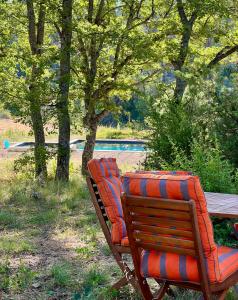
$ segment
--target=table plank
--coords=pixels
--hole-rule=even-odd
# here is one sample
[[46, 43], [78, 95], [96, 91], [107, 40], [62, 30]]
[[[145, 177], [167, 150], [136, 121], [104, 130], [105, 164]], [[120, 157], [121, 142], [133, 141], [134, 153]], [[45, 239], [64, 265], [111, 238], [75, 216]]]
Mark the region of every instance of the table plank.
[[214, 216], [222, 218], [238, 218], [238, 195], [230, 194], [215, 193], [205, 192], [205, 194], [207, 202], [208, 211], [211, 216]]

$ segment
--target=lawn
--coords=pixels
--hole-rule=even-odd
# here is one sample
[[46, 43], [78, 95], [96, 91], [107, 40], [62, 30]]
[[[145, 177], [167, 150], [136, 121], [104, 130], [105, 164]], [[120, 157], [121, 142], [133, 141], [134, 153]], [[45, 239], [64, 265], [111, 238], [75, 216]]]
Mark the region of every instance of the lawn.
[[[1, 231], [0, 242], [0, 286], [3, 291], [3, 299], [76, 299], [97, 299], [101, 294], [103, 299], [141, 299], [129, 286], [118, 293], [113, 293], [107, 288], [121, 276], [120, 271], [116, 265], [100, 229], [89, 195], [85, 181], [80, 175], [76, 163], [72, 169], [71, 179], [68, 185], [58, 185], [51, 181], [44, 187], [40, 187], [29, 178], [26, 173], [16, 175], [13, 171], [13, 160], [1, 159], [0, 164], [1, 169], [0, 192], [1, 197], [0, 224]], [[177, 299], [198, 299], [199, 294], [195, 293], [175, 290]], [[226, 299], [235, 300], [235, 295], [232, 289]], [[124, 170], [129, 170], [133, 166], [119, 166]]]

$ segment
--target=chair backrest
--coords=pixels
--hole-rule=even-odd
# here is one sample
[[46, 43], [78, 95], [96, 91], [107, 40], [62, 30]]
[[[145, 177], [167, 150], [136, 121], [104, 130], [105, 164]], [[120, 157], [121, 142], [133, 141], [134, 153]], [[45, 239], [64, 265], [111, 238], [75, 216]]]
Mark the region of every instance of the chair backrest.
[[127, 228], [130, 245], [137, 276], [140, 276], [141, 262], [141, 249], [146, 250], [154, 250], [165, 253], [173, 253], [185, 256], [186, 255], [191, 256], [196, 258], [198, 262], [198, 268], [201, 280], [205, 285], [208, 280], [202, 246], [199, 231], [195, 204], [193, 200], [186, 201], [178, 200], [158, 199], [136, 196], [128, 196], [124, 193], [122, 200], [124, 215]]
[[136, 196], [128, 196], [124, 195], [123, 208], [129, 236], [130, 234], [136, 246], [148, 250], [157, 250], [163, 252], [167, 252], [179, 254], [189, 255], [194, 257], [198, 255], [196, 244], [196, 238], [200, 239], [198, 227], [194, 226], [198, 223], [195, 221], [196, 215], [192, 212], [195, 207], [192, 200], [186, 202], [179, 200], [158, 199]]
[[97, 186], [98, 191], [107, 215], [112, 225], [111, 232], [112, 242], [115, 244], [120, 244], [122, 239], [127, 236], [126, 228], [123, 216], [123, 212], [121, 202], [121, 193], [123, 192], [123, 188], [119, 171], [115, 158], [102, 158], [100, 159], [93, 159], [89, 161], [88, 165], [88, 169], [91, 176]]
[[[205, 259], [208, 275], [210, 282], [215, 282], [220, 280], [220, 273], [218, 259], [217, 247], [214, 241], [212, 225], [207, 210], [206, 201], [198, 176], [183, 175], [166, 175], [144, 174], [126, 173], [123, 178], [124, 189], [127, 196], [142, 196], [144, 201], [148, 201], [148, 197], [156, 198], [159, 203], [163, 203], [163, 199], [171, 200], [176, 204], [178, 199], [186, 204], [183, 208], [188, 207], [189, 200], [193, 200], [196, 208], [196, 217], [198, 221], [198, 226], [202, 244], [203, 252]], [[162, 214], [166, 213], [161, 211], [162, 215], [158, 214], [159, 218], [150, 220], [149, 217], [149, 212], [153, 214], [154, 207], [152, 210], [149, 206], [148, 209], [147, 221], [152, 225], [157, 225], [158, 228], [167, 228], [168, 226], [175, 227], [184, 235], [184, 231], [191, 231], [191, 217], [188, 216], [188, 211], [182, 211], [177, 215], [171, 212], [173, 211], [166, 212], [167, 216]], [[191, 244], [191, 235], [186, 242], [183, 239], [181, 244], [188, 248], [185, 252], [190, 252], [194, 254], [193, 244]], [[166, 224], [163, 224], [162, 220], [163, 216], [167, 218]], [[166, 245], [165, 252], [169, 252], [170, 248]], [[173, 237], [169, 236], [167, 237], [171, 239], [171, 242], [175, 243]], [[171, 228], [169, 228], [168, 235], [174, 235], [170, 233]], [[134, 218], [138, 218], [136, 214]], [[159, 221], [156, 223], [152, 223], [155, 221]], [[167, 238], [165, 242], [169, 242]], [[180, 251], [177, 248], [176, 251]]]

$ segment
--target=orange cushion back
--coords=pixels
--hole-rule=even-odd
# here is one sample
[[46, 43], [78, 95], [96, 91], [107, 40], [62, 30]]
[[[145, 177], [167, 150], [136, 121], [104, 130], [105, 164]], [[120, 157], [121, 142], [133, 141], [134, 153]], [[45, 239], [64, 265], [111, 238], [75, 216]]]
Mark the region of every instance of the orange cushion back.
[[205, 257], [206, 259], [206, 265], [210, 282], [220, 281], [220, 274], [218, 260], [217, 247], [214, 241], [212, 224], [207, 210], [207, 206], [205, 196], [201, 186], [199, 178], [197, 176], [185, 175], [159, 175], [147, 173], [142, 174], [138, 173], [126, 173], [123, 177], [123, 183], [125, 192], [129, 195], [136, 195], [141, 196], [162, 198], [167, 199], [188, 200], [192, 199], [195, 201], [198, 221], [199, 229]]
[[97, 185], [100, 196], [103, 203], [105, 207], [108, 217], [112, 224], [112, 229], [111, 234], [113, 243], [120, 244], [122, 239], [127, 236], [125, 223], [123, 218], [123, 214], [121, 202], [121, 195], [123, 188], [119, 171], [118, 167], [116, 163], [116, 159], [112, 158], [102, 158], [100, 159], [93, 159], [89, 161], [88, 165], [88, 169], [92, 177]]

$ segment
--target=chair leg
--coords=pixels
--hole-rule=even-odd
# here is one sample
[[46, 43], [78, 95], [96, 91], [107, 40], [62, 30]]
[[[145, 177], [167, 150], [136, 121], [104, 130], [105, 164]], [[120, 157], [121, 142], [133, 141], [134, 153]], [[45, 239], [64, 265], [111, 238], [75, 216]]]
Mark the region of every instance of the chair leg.
[[[170, 287], [169, 287], [166, 292], [167, 295], [173, 298], [177, 297], [176, 296], [172, 288]], [[162, 282], [163, 284], [163, 280], [159, 280], [155, 278], [155, 280], [160, 286], [161, 284]]]
[[123, 277], [114, 284], [113, 285], [111, 288], [111, 289], [118, 290], [129, 283], [125, 275], [124, 277]]
[[128, 283], [130, 283], [136, 291], [140, 290], [139, 284], [138, 283], [136, 279], [135, 272], [135, 271], [130, 269], [126, 262], [122, 259], [122, 256], [117, 253], [113, 253], [120, 268], [123, 273], [125, 278], [127, 279]]
[[219, 300], [224, 300], [226, 295], [228, 291], [228, 289], [222, 291], [221, 292], [216, 294], [216, 299]]
[[160, 288], [158, 292], [153, 295], [153, 299], [157, 300], [161, 300], [162, 299], [169, 288], [169, 284], [165, 282], [164, 281], [161, 285], [160, 283]]

